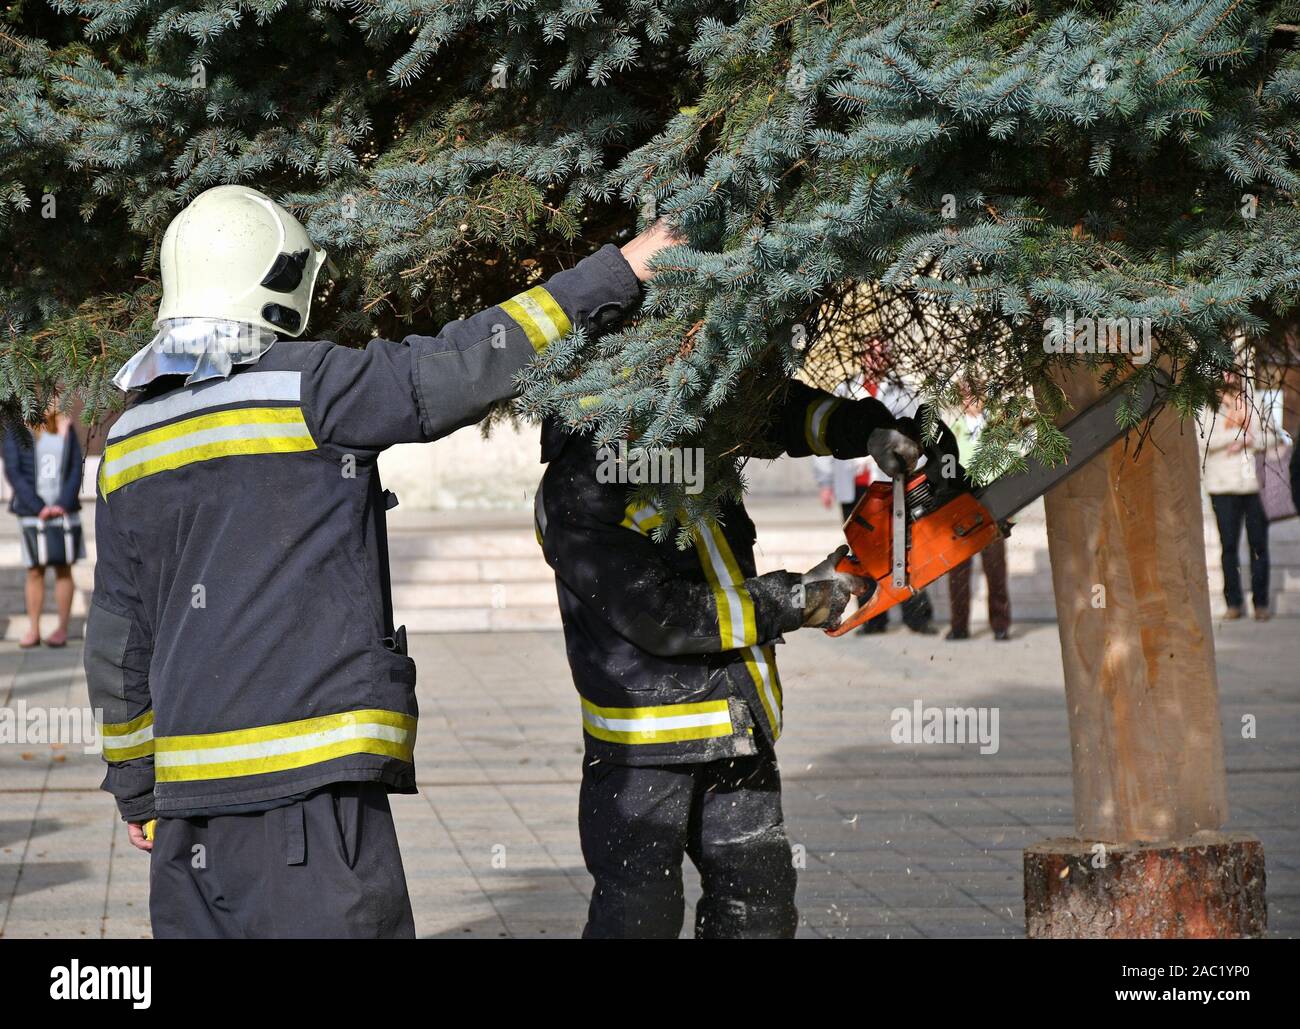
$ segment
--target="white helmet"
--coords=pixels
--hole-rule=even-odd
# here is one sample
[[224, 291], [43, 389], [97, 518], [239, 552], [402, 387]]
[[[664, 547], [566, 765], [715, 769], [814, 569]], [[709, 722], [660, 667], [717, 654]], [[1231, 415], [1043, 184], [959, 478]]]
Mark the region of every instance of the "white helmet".
[[203, 192], [173, 219], [163, 238], [160, 257], [163, 293], [155, 327], [167, 320], [182, 318], [212, 318], [252, 324], [297, 338], [306, 328], [316, 279], [327, 255], [315, 245], [295, 217], [260, 191], [241, 185], [222, 185]]

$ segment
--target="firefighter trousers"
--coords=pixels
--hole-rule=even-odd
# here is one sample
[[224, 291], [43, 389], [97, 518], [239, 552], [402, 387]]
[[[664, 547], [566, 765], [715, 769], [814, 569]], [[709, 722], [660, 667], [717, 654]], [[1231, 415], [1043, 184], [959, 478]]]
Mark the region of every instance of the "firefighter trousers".
[[329, 785], [285, 806], [253, 813], [187, 818], [160, 818], [156, 824], [150, 871], [150, 913], [155, 938], [414, 938], [413, 916], [386, 789], [377, 783], [342, 782]]
[[771, 751], [754, 756], [691, 764], [631, 766], [585, 760], [580, 796], [579, 832], [586, 865], [595, 880], [584, 938], [677, 938], [684, 921], [683, 858], [688, 855], [701, 875], [702, 895], [696, 907], [695, 938], [788, 938], [794, 935], [798, 918], [795, 904], [796, 874], [782, 816], [779, 771]]

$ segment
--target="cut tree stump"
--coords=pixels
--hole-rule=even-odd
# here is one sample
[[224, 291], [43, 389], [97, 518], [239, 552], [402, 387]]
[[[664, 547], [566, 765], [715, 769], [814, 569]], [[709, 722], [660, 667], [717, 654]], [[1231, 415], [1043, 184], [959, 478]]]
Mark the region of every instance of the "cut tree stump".
[[1104, 845], [1072, 839], [1048, 840], [1024, 851], [1025, 900], [1027, 932], [1030, 938], [1181, 938], [1214, 939], [1262, 937], [1266, 928], [1264, 855], [1260, 842], [1247, 834], [1208, 832], [1173, 843]]
[[[1206, 563], [1196, 426], [1164, 410], [1135, 458], [1136, 439], [1118, 442], [1045, 496], [1046, 519], [1071, 738], [1075, 839], [1052, 841], [1026, 851], [1026, 916], [1029, 935], [1066, 935], [1073, 924], [1081, 935], [1095, 935], [1100, 924], [1120, 935], [1161, 935], [1165, 926], [1212, 926], [1216, 932], [1228, 922], [1212, 920], [1204, 909], [1229, 910], [1212, 899], [1221, 873], [1249, 857], [1263, 912], [1263, 856], [1258, 841], [1234, 837], [1245, 849], [1239, 857], [1220, 849], [1207, 858], [1184, 842], [1195, 834], [1221, 829], [1227, 817], [1226, 785]], [[1139, 840], [1144, 872], [1121, 860], [1112, 876], [1096, 875], [1093, 892], [1042, 887], [1040, 866], [1067, 859], [1080, 846], [1090, 855], [1095, 842], [1123, 854]], [[1094, 378], [1084, 369], [1059, 379], [1076, 414], [1100, 395]], [[1134, 914], [1125, 890], [1148, 891], [1153, 908]], [[1204, 876], [1205, 899], [1199, 901], [1194, 878]], [[1254, 921], [1247, 917], [1235, 934], [1249, 935]], [[1079, 911], [1052, 905], [1082, 903]]]

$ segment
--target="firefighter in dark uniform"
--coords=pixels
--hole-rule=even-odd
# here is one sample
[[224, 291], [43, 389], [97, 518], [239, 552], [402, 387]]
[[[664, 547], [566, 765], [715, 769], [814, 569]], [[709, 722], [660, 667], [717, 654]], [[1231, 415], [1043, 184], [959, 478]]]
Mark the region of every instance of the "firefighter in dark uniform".
[[171, 224], [161, 246], [163, 293], [155, 340], [124, 366], [115, 381], [132, 396], [110, 431], [98, 478], [96, 582], [86, 628], [85, 667], [93, 706], [101, 709], [105, 788], [114, 795], [134, 844], [151, 852], [151, 919], [158, 937], [410, 937], [415, 930], [387, 794], [415, 792], [416, 672], [392, 613], [384, 512], [397, 502], [378, 481], [377, 457], [394, 443], [434, 440], [482, 418], [492, 403], [515, 395], [515, 375], [540, 351], [576, 326], [599, 332], [637, 303], [645, 258], [673, 240], [657, 227], [624, 248], [636, 268], [612, 245], [495, 308], [399, 343], [375, 339], [363, 350], [301, 340], [323, 254], [289, 213], [251, 188], [224, 185], [201, 194]]
[[[696, 910], [696, 938], [790, 937], [796, 930], [795, 873], [781, 809], [780, 783], [774, 747], [782, 726], [782, 689], [773, 649], [784, 633], [806, 626], [834, 627], [852, 595], [864, 594], [871, 582], [834, 571], [843, 547], [805, 575], [781, 571], [756, 576], [753, 524], [741, 503], [725, 503], [718, 519], [693, 526], [694, 546], [685, 550], [650, 537], [663, 518], [655, 508], [627, 504], [627, 487], [596, 473], [601, 459], [588, 436], [570, 434], [553, 421], [543, 428], [543, 459], [548, 465], [534, 504], [539, 537], [556, 579], [570, 665], [579, 695], [586, 750], [580, 795], [579, 827], [585, 863], [595, 880], [584, 937], [675, 938], [685, 917], [681, 864], [688, 855], [699, 871], [703, 893]], [[768, 431], [769, 443], [793, 456], [873, 457], [892, 473], [913, 467], [921, 454], [914, 422], [895, 419], [879, 401], [842, 399], [791, 381]]]

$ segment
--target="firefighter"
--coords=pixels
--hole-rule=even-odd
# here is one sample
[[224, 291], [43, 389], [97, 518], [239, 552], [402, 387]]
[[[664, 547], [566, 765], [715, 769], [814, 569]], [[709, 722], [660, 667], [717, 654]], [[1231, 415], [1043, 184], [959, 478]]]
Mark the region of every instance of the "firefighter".
[[428, 335], [373, 341], [362, 351], [303, 339], [324, 254], [293, 216], [255, 189], [225, 185], [202, 193], [169, 224], [160, 249], [163, 292], [155, 339], [124, 366], [114, 381], [131, 396], [109, 433], [98, 478], [96, 582], [86, 628], [85, 667], [93, 706], [101, 710], [106, 779], [135, 846], [151, 852], [151, 919], [157, 937], [411, 937], [415, 929], [387, 794], [415, 792], [416, 675], [403, 630], [393, 626], [384, 513], [397, 502], [378, 480], [377, 455], [396, 443], [434, 440], [483, 418], [490, 405], [515, 394], [515, 373], [574, 326], [599, 332], [636, 304], [648, 257], [674, 240], [658, 226], [619, 249], [611, 245], [508, 301]]
[[[773, 748], [782, 726], [782, 689], [773, 649], [783, 634], [805, 626], [834, 628], [852, 595], [862, 595], [875, 584], [835, 570], [844, 547], [803, 575], [782, 571], [755, 575], [754, 526], [741, 503], [725, 503], [717, 520], [695, 524], [692, 549], [650, 538], [663, 517], [655, 508], [627, 503], [627, 487], [597, 469], [606, 458], [586, 438], [549, 421], [543, 428], [543, 462], [548, 465], [535, 501], [536, 527], [548, 562], [555, 573], [569, 662], [580, 699], [585, 748], [578, 824], [585, 863], [594, 879], [585, 938], [676, 938], [685, 917], [681, 864], [688, 855], [701, 874], [702, 896], [696, 908], [696, 938], [787, 937], [794, 935], [796, 874], [782, 816], [779, 773]], [[770, 444], [794, 456], [872, 457], [891, 474], [911, 469], [921, 455], [915, 423], [895, 418], [877, 399], [840, 399], [792, 380], [766, 434]]]

